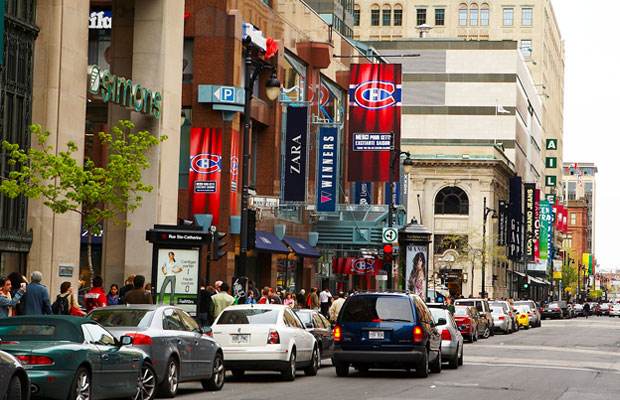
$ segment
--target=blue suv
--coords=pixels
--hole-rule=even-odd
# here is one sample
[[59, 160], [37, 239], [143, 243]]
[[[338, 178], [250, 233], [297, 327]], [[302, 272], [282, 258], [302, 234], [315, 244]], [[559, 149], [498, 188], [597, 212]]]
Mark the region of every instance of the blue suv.
[[432, 315], [419, 296], [401, 293], [364, 293], [350, 296], [343, 305], [333, 332], [335, 348], [332, 360], [338, 377], [348, 376], [350, 365], [362, 373], [367, 372], [369, 368], [398, 369], [414, 370], [417, 377], [428, 377], [429, 371], [441, 373], [441, 337], [435, 326]]

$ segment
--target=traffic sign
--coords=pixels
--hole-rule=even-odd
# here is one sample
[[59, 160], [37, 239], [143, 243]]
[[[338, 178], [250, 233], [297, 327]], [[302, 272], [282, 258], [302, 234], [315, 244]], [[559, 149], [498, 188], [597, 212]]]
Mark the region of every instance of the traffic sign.
[[398, 241], [398, 231], [396, 228], [390, 227], [387, 227], [383, 229], [382, 237], [383, 243], [397, 243]]
[[228, 86], [221, 86], [216, 89], [213, 94], [213, 97], [218, 100], [225, 103], [234, 103], [236, 99], [236, 88]]

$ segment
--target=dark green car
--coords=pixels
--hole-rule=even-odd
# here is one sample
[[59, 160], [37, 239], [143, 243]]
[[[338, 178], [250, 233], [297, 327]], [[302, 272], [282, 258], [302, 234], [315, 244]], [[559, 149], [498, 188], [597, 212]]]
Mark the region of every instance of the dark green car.
[[155, 374], [148, 357], [143, 351], [129, 346], [133, 342], [130, 337], [122, 337], [120, 342], [104, 328], [94, 321], [82, 318], [63, 316], [24, 316], [0, 319], [0, 349], [13, 355], [23, 364], [31, 381], [32, 394], [34, 398], [81, 400], [116, 398], [152, 399], [155, 391]]

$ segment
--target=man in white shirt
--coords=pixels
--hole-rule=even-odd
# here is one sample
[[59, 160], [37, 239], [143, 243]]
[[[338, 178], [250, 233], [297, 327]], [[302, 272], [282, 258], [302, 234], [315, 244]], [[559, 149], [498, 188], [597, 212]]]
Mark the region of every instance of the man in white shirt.
[[329, 309], [329, 319], [332, 323], [336, 322], [340, 311], [345, 301], [345, 296], [343, 292], [339, 292], [336, 297], [336, 301], [335, 299]]
[[321, 313], [327, 318], [329, 318], [329, 309], [331, 304], [332, 296], [328, 288], [324, 288], [323, 291], [320, 292], [319, 296]]

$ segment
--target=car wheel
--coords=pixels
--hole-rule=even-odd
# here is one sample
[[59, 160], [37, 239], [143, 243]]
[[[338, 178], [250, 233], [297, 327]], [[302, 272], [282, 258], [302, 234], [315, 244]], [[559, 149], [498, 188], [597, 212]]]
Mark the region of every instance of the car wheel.
[[461, 352], [458, 360], [458, 365], [461, 366], [463, 365], [464, 356], [463, 354], [464, 350], [462, 346], [461, 348]]
[[7, 395], [6, 399], [9, 400], [22, 400], [22, 383], [20, 379], [16, 376], [13, 376], [8, 386]]
[[490, 334], [490, 330], [488, 326], [487, 326], [484, 331], [482, 335], [482, 338], [487, 339], [489, 338]]
[[170, 398], [175, 397], [178, 389], [179, 371], [177, 362], [174, 358], [170, 358], [168, 362], [166, 369], [166, 375], [159, 389], [159, 394], [163, 397]]
[[349, 364], [347, 363], [335, 363], [334, 366], [335, 364], [336, 375], [339, 377], [347, 377], [349, 374]]
[[450, 359], [448, 363], [448, 367], [451, 369], [457, 369], [459, 365], [460, 349], [457, 345], [456, 354]]
[[152, 366], [146, 363], [142, 366], [140, 376], [137, 383], [137, 391], [132, 400], [150, 400], [154, 398], [156, 387], [156, 375], [154, 370]]
[[304, 369], [304, 374], [307, 376], [316, 376], [318, 372], [318, 370], [320, 366], [320, 354], [318, 350], [319, 349], [315, 347], [313, 350], [312, 354], [311, 365], [308, 367]]
[[284, 371], [282, 371], [282, 376], [284, 380], [289, 381], [293, 381], [295, 380], [296, 372], [296, 354], [294, 350], [291, 353], [288, 365]]
[[230, 371], [232, 372], [233, 377], [237, 378], [241, 378], [244, 376], [245, 372], [244, 370], [240, 369], [234, 369]]
[[442, 357], [441, 350], [440, 348], [434, 362], [430, 365], [430, 369], [432, 373], [441, 373], [442, 367]]
[[91, 385], [91, 378], [88, 370], [84, 367], [79, 367], [74, 377], [74, 378], [69, 395], [69, 400], [87, 400], [91, 399], [92, 388]]
[[223, 358], [220, 353], [216, 353], [215, 357], [213, 361], [213, 367], [211, 376], [209, 379], [203, 380], [201, 382], [203, 389], [211, 391], [217, 391], [221, 390], [224, 385], [225, 377], [225, 370]]
[[415, 376], [419, 378], [425, 378], [429, 376], [428, 350], [423, 352], [422, 358], [417, 364], [415, 367]]

